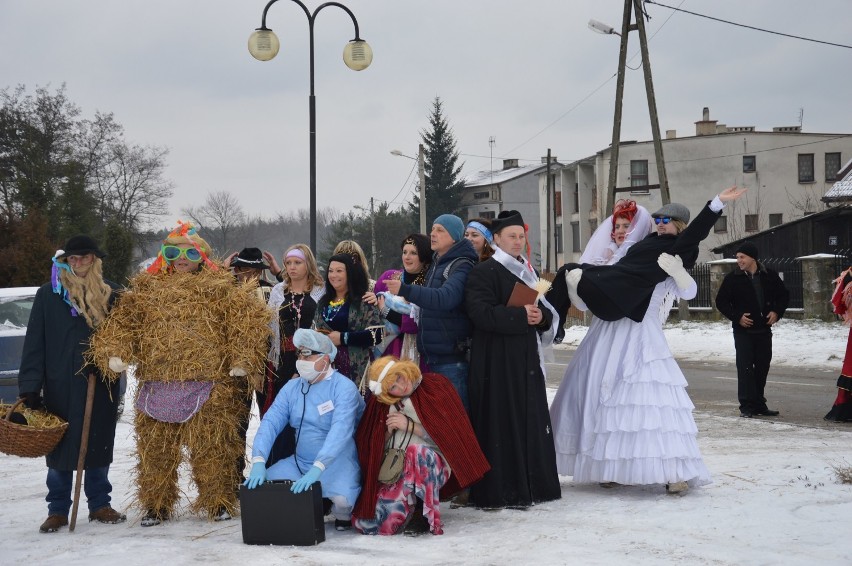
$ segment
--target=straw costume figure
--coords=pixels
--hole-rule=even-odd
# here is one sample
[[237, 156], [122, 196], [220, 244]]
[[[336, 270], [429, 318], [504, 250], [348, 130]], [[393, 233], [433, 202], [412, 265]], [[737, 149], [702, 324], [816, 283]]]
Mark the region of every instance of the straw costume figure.
[[135, 276], [109, 317], [94, 336], [90, 355], [102, 370], [115, 376], [130, 364], [135, 364], [137, 383], [135, 427], [137, 458], [136, 477], [138, 502], [145, 511], [141, 526], [152, 526], [172, 517], [179, 497], [178, 470], [185, 446], [198, 496], [189, 509], [218, 521], [230, 519], [237, 509], [236, 493], [241, 479], [234, 464], [246, 451], [237, 426], [248, 410], [244, 400], [250, 388], [247, 376], [261, 373], [265, 359], [270, 314], [254, 293], [255, 284], [235, 284], [233, 276], [210, 260], [210, 248], [189, 223], [180, 223], [164, 241], [158, 256], [147, 272]]

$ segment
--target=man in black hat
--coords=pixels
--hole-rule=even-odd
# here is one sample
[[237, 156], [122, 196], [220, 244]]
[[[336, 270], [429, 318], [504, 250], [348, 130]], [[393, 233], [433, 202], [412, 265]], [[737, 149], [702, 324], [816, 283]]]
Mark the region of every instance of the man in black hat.
[[265, 254], [258, 248], [245, 248], [239, 252], [232, 253], [224, 262], [224, 267], [231, 268], [238, 281], [244, 282], [250, 280], [255, 280], [258, 284], [258, 297], [265, 302], [267, 302], [273, 285], [267, 281], [263, 276], [264, 270], [270, 269], [270, 265], [265, 261]]
[[768, 269], [758, 261], [759, 254], [757, 246], [749, 241], [744, 241], [737, 249], [735, 255], [738, 268], [725, 276], [716, 297], [716, 305], [719, 311], [732, 321], [738, 378], [738, 394], [741, 416], [748, 418], [755, 416], [777, 416], [779, 411], [767, 408], [764, 392], [772, 355], [772, 327], [784, 314], [788, 305], [789, 293], [780, 277], [775, 271]]
[[103, 279], [101, 258], [105, 256], [91, 237], [81, 235], [73, 237], [54, 256], [50, 283], [46, 283], [37, 291], [26, 332], [19, 376], [19, 391], [27, 406], [34, 409], [42, 406], [70, 424], [62, 440], [47, 457], [48, 516], [39, 529], [42, 533], [54, 532], [67, 525], [71, 501], [72, 477], [78, 463], [87, 393], [87, 377], [92, 373], [96, 375], [87, 453], [85, 459], [85, 492], [88, 502], [90, 521], [113, 524], [125, 521], [127, 517], [110, 506], [112, 487], [108, 478], [109, 467], [112, 462], [119, 390], [119, 380], [105, 381], [95, 367], [84, 365], [84, 353], [88, 348], [91, 334], [105, 319], [115, 297], [115, 285]]

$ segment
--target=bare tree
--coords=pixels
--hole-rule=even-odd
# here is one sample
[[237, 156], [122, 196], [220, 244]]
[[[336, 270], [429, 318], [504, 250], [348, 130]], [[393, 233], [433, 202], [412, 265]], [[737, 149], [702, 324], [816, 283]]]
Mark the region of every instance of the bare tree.
[[106, 162], [101, 163], [94, 174], [95, 180], [94, 186], [104, 219], [111, 217], [115, 218], [127, 229], [136, 232], [160, 215], [166, 210], [167, 201], [173, 195], [173, 183], [164, 178], [165, 160], [169, 149], [153, 146], [127, 145], [120, 140], [109, 145]]
[[188, 216], [201, 228], [207, 229], [209, 237], [215, 242], [214, 246], [224, 254], [228, 249], [229, 244], [235, 233], [245, 222], [246, 216], [242, 207], [236, 198], [227, 191], [216, 191], [208, 194], [202, 206], [182, 209], [183, 214]]
[[821, 195], [817, 194], [813, 186], [806, 186], [801, 188], [797, 195], [792, 194], [785, 186], [785, 191], [792, 208], [803, 216], [828, 209], [826, 203], [821, 200]]

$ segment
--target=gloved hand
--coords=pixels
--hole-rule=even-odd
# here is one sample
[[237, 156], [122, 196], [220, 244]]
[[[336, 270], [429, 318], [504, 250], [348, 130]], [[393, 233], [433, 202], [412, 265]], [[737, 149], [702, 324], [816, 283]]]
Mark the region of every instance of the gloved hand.
[[124, 371], [128, 368], [128, 364], [123, 361], [120, 357], [110, 357], [108, 363], [110, 370], [116, 373], [120, 373]]
[[243, 377], [247, 375], [247, 374], [246, 370], [240, 367], [233, 367], [229, 372], [229, 376], [234, 377]]
[[42, 398], [38, 392], [30, 392], [21, 394], [20, 398], [24, 399], [24, 405], [29, 408], [34, 410], [39, 409], [42, 405]]
[[322, 473], [321, 469], [314, 464], [300, 479], [293, 483], [291, 488], [291, 492], [296, 493], [300, 493], [306, 491], [313, 483], [317, 481]]
[[688, 288], [694, 284], [694, 280], [689, 274], [683, 266], [682, 259], [677, 255], [673, 256], [664, 252], [658, 259], [658, 264], [667, 274], [673, 278], [679, 289], [683, 290]]
[[265, 462], [257, 462], [252, 465], [249, 477], [243, 484], [245, 486], [249, 489], [253, 489], [266, 481], [267, 474]]

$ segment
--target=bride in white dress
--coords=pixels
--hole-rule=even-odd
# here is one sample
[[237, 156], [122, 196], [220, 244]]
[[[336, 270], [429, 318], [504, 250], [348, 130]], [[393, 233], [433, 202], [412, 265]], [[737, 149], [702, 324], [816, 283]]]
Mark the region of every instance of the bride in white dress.
[[[679, 279], [681, 289], [671, 276], [655, 287], [649, 307], [640, 324], [627, 318], [610, 322], [594, 319], [567, 369], [550, 409], [559, 474], [573, 476], [575, 483], [600, 483], [605, 486], [665, 484], [670, 493], [684, 492], [689, 487], [710, 483], [710, 474], [703, 462], [697, 443], [697, 429], [692, 415], [693, 405], [686, 391], [687, 383], [666, 342], [662, 326], [675, 298], [692, 299], [698, 287], [680, 266]], [[632, 245], [649, 234], [653, 225], [648, 211], [629, 200], [626, 205], [619, 201], [613, 216], [604, 221], [593, 235], [581, 259], [581, 263], [615, 264]], [[622, 244], [617, 244], [625, 218], [631, 221]]]

